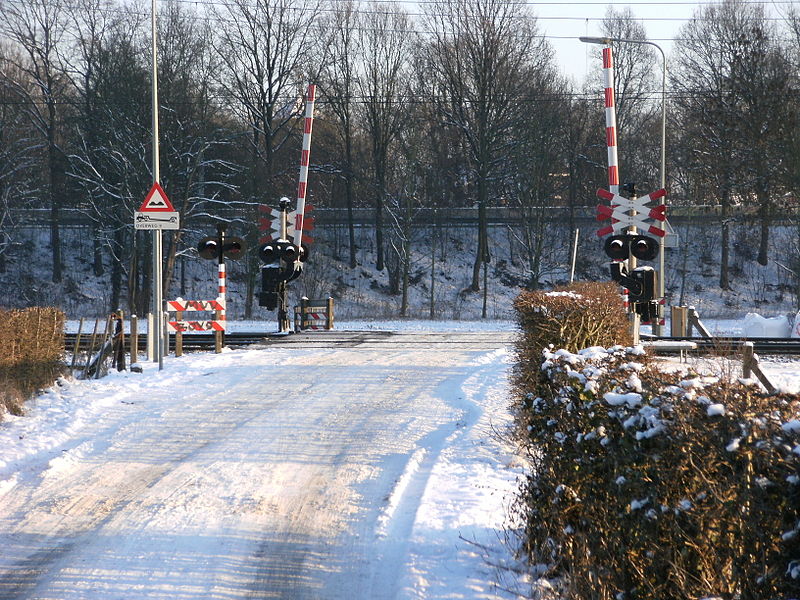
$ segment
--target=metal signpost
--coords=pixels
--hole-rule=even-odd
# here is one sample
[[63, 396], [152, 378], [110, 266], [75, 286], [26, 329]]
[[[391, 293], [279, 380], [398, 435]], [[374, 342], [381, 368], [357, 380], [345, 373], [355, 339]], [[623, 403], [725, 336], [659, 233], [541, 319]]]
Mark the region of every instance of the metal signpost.
[[[158, 225], [174, 225], [176, 230], [179, 226], [176, 212], [175, 223], [170, 222], [171, 216], [165, 221], [143, 219], [140, 225], [152, 224], [156, 227], [145, 227], [153, 230], [153, 281], [152, 286], [153, 292], [152, 305], [151, 309], [154, 316], [152, 331], [148, 331], [154, 352], [153, 361], [158, 363], [159, 370], [163, 370], [164, 342], [163, 296], [162, 283], [163, 278], [162, 239], [161, 230], [174, 227], [163, 227]], [[156, 0], [152, 0], [152, 13], [151, 17], [152, 41], [152, 168], [154, 184], [149, 195], [142, 208], [147, 208], [148, 200], [152, 200], [153, 190], [159, 191], [160, 198], [170, 204], [160, 187], [158, 115], [157, 28], [157, 11]], [[157, 210], [149, 211], [140, 209], [138, 214], [148, 217], [152, 217], [147, 212], [169, 212]], [[137, 220], [135, 215], [135, 226], [137, 225]]]

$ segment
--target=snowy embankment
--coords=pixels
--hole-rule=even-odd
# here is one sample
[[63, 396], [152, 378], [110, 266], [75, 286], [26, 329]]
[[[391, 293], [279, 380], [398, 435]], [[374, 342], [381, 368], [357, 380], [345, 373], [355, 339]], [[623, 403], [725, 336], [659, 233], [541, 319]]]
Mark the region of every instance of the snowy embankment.
[[[228, 598], [482, 598], [515, 597], [498, 589], [496, 567], [512, 560], [502, 540], [503, 525], [522, 470], [502, 435], [510, 423], [507, 374], [512, 350], [500, 344], [481, 352], [442, 348], [431, 350], [247, 349], [166, 358], [163, 372], [147, 362], [143, 374], [117, 373], [98, 381], [62, 381], [31, 403], [27, 417], [8, 417], [0, 427], [0, 598], [52, 597], [61, 599]], [[499, 573], [503, 588], [522, 584], [507, 572]]]

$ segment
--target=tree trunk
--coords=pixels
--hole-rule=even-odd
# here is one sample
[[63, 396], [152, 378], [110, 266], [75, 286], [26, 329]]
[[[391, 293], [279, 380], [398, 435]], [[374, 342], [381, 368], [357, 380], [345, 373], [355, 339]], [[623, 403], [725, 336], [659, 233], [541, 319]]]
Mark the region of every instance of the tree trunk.
[[409, 196], [406, 201], [404, 220], [404, 228], [402, 242], [402, 292], [401, 309], [400, 313], [402, 317], [406, 317], [408, 308], [408, 297], [410, 264], [410, 243], [412, 224], [412, 211], [411, 200]]
[[132, 314], [142, 315], [141, 308], [138, 298], [139, 294], [138, 275], [138, 235], [134, 232], [131, 237], [130, 266], [127, 281], [127, 290], [128, 294], [127, 301], [127, 311]]
[[768, 264], [768, 255], [770, 231], [771, 209], [768, 187], [764, 186], [760, 186], [757, 190], [757, 196], [759, 204], [760, 234], [760, 240], [757, 261], [760, 265], [765, 266]]
[[104, 274], [104, 270], [102, 250], [102, 245], [100, 237], [100, 229], [96, 223], [93, 227], [93, 272], [96, 277], [100, 277]]
[[139, 257], [140, 262], [141, 284], [141, 295], [140, 299], [142, 312], [143, 315], [152, 312], [153, 308], [151, 300], [153, 296], [152, 290], [153, 278], [153, 263], [152, 259], [153, 245], [152, 235], [149, 231], [143, 233], [144, 244], [142, 244], [142, 250]]
[[[164, 279], [163, 283], [164, 295], [166, 298], [171, 288], [174, 276], [177, 253], [177, 249], [182, 240], [184, 229], [174, 232], [167, 247], [167, 251], [166, 262], [164, 270]], [[185, 215], [181, 214], [181, 220], [184, 220]], [[214, 289], [218, 286], [214, 285], [211, 289]]]
[[353, 211], [354, 199], [353, 178], [354, 180], [352, 153], [352, 141], [350, 133], [346, 131], [345, 150], [346, 163], [345, 184], [345, 191], [348, 221], [349, 251], [349, 262], [351, 270], [357, 267], [354, 216]]
[[120, 308], [122, 289], [123, 270], [121, 257], [125, 248], [124, 229], [121, 227], [117, 227], [114, 236], [114, 258], [111, 263], [111, 291], [110, 302], [108, 308], [110, 312], [114, 312]]
[[484, 261], [488, 261], [487, 217], [488, 183], [487, 178], [481, 174], [478, 179], [478, 241], [475, 261], [473, 267], [472, 281], [470, 290], [476, 292], [481, 289], [480, 282], [480, 271], [481, 265]]
[[730, 192], [728, 188], [722, 191], [721, 204], [721, 216], [722, 222], [721, 239], [720, 277], [719, 282], [720, 288], [724, 290], [730, 290], [729, 269], [730, 234], [729, 229], [730, 197]]
[[[248, 263], [249, 267], [246, 272], [246, 281], [244, 315], [244, 319], [251, 319], [253, 314], [253, 308], [256, 284], [260, 273], [260, 267], [259, 262], [255, 257], [254, 253], [249, 253], [245, 259]], [[259, 183], [258, 152], [259, 141], [260, 137], [257, 129], [253, 129], [252, 134], [251, 171], [250, 183], [251, 187], [249, 196], [252, 202], [256, 202], [260, 188]], [[255, 247], [258, 245], [260, 235], [257, 226], [253, 225], [249, 235], [251, 244]], [[256, 214], [253, 223], [258, 223], [258, 214]]]
[[385, 266], [384, 247], [384, 224], [383, 220], [384, 206], [385, 174], [384, 169], [384, 165], [380, 163], [380, 159], [378, 159], [375, 166], [376, 172], [376, 208], [375, 217], [376, 229], [375, 233], [376, 247], [376, 270], [380, 272], [384, 270]]
[[47, 129], [48, 175], [48, 190], [50, 205], [50, 236], [52, 256], [52, 281], [59, 284], [63, 279], [60, 231], [60, 209], [64, 188], [61, 175], [60, 160], [59, 152], [56, 141], [56, 122], [57, 116], [55, 102], [52, 97], [47, 101], [48, 117]]

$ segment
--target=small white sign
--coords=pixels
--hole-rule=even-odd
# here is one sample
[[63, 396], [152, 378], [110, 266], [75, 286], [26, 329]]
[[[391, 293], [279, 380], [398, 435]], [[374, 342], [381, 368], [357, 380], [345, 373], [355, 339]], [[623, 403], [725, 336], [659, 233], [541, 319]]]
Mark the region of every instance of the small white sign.
[[144, 212], [136, 211], [134, 214], [134, 228], [137, 230], [176, 230], [180, 229], [179, 216], [179, 212], [158, 212], [152, 211]]

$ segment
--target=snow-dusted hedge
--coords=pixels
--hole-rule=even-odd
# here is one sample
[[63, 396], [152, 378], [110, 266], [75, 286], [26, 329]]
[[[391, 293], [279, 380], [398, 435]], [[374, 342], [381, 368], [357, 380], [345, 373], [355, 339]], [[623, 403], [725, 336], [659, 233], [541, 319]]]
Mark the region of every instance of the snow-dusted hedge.
[[578, 352], [545, 350], [542, 360], [520, 365], [520, 371], [537, 371], [518, 378], [520, 424], [533, 467], [518, 507], [525, 521], [528, 553], [565, 598], [585, 600], [693, 599], [712, 597], [747, 600], [800, 599], [800, 401], [797, 396], [762, 396], [757, 388], [707, 377], [665, 374], [653, 366], [640, 348], [592, 347]]
[[550, 291], [527, 291], [520, 294], [515, 301], [514, 306], [522, 334], [518, 347], [518, 352], [521, 362], [540, 361], [542, 350], [552, 344], [557, 347], [575, 351], [586, 347], [598, 345], [608, 346], [618, 343], [630, 343], [630, 334], [628, 320], [619, 291], [619, 286], [613, 283], [593, 283], [580, 283]]
[[0, 367], [31, 363], [54, 362], [62, 358], [64, 350], [64, 313], [58, 309], [37, 307], [20, 310], [0, 310]]
[[38, 388], [52, 384], [61, 368], [61, 361], [64, 351], [64, 315], [62, 311], [52, 308], [30, 308], [22, 310], [8, 310], [0, 309], [0, 357], [0, 419], [5, 411], [17, 414], [21, 412], [21, 403]]

